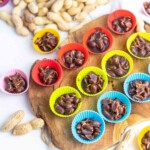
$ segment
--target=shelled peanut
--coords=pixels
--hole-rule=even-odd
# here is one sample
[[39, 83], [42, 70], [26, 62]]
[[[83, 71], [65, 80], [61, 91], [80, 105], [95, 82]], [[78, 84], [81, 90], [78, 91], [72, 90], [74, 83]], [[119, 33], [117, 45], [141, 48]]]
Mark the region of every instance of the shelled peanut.
[[[95, 9], [98, 5], [102, 5], [107, 3], [110, 0], [13, 0], [14, 8], [13, 8], [11, 13], [9, 14], [5, 12], [0, 11], [0, 19], [3, 20], [10, 25], [15, 27], [18, 34], [23, 35], [21, 36], [26, 36], [30, 33], [29, 32], [35, 33], [36, 29], [41, 25], [43, 29], [45, 24], [46, 26], [47, 27], [45, 28], [50, 27], [71, 33], [72, 32], [77, 28], [81, 27], [82, 23], [73, 29], [71, 29], [71, 27], [69, 23], [73, 21], [77, 21], [81, 22], [86, 19], [89, 13]], [[15, 23], [14, 19], [14, 15], [16, 20], [17, 17], [17, 22], [19, 19], [20, 24], [16, 23]], [[31, 20], [33, 21], [28, 21], [27, 17], [30, 18], [35, 18]]]

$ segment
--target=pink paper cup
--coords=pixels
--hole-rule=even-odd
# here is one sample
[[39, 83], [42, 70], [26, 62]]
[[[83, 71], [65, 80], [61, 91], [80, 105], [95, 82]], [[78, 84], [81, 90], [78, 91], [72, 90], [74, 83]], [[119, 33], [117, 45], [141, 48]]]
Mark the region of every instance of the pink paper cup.
[[[26, 92], [27, 92], [27, 91], [29, 87], [29, 80], [26, 74], [22, 71], [18, 69], [12, 69], [14, 70], [10, 70], [3, 75], [0, 79], [0, 90], [4, 93], [10, 95], [20, 95]], [[11, 93], [5, 90], [6, 85], [5, 80], [5, 78], [15, 74], [17, 73], [21, 74], [21, 75], [25, 80], [27, 85], [25, 90], [23, 92], [19, 93]]]

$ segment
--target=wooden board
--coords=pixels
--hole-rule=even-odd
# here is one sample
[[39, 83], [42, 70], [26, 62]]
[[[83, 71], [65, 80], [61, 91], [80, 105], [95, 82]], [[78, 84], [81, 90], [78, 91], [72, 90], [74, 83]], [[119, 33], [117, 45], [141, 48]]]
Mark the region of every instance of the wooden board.
[[[69, 118], [60, 118], [56, 116], [50, 111], [49, 106], [49, 98], [51, 94], [54, 90], [60, 86], [68, 85], [77, 88], [75, 84], [76, 77], [79, 71], [84, 68], [88, 66], [95, 66], [100, 67], [100, 63], [102, 58], [104, 54], [102, 55], [91, 55], [90, 53], [90, 57], [88, 63], [83, 68], [73, 71], [69, 71], [63, 68], [63, 78], [62, 82], [54, 87], [42, 87], [38, 85], [33, 81], [31, 77], [30, 78], [29, 97], [31, 105], [35, 114], [38, 116], [43, 118], [48, 126], [48, 130], [54, 145], [62, 150], [102, 150], [109, 147], [117, 142], [127, 126], [135, 123], [149, 117], [150, 115], [150, 102], [142, 104], [132, 102], [132, 114], [127, 120], [122, 123], [116, 124], [106, 123], [106, 130], [104, 135], [98, 142], [88, 145], [82, 144], [76, 141], [73, 137], [71, 133], [71, 128], [70, 128], [73, 117]], [[71, 34], [62, 44], [62, 45], [73, 42], [82, 43], [82, 38], [84, 33], [89, 29], [93, 27], [99, 26], [107, 28], [106, 20], [108, 16], [106, 15], [92, 21], [83, 27], [79, 30]], [[128, 37], [129, 37], [131, 33], [126, 35], [117, 35], [113, 34], [114, 40], [113, 46], [112, 46], [111, 50], [119, 49], [123, 50], [127, 52], [126, 45], [126, 41]], [[83, 103], [80, 111], [84, 110], [91, 109], [96, 111], [96, 104], [99, 96], [95, 97], [87, 97], [82, 94], [82, 101]], [[147, 67], [150, 60], [138, 60], [133, 58], [134, 62], [134, 67], [133, 72], [143, 72], [147, 73]], [[115, 90], [123, 92], [123, 85], [124, 79], [120, 80], [114, 80], [110, 79], [109, 85], [105, 91]], [[147, 32], [150, 32], [150, 27], [146, 25]]]

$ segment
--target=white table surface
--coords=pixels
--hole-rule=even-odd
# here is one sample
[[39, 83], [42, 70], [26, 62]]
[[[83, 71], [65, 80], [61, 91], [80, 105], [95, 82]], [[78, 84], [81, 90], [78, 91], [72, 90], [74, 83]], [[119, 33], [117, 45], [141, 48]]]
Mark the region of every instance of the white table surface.
[[[15, 68], [20, 69], [27, 73], [29, 77], [29, 74], [31, 66], [35, 60], [39, 59], [48, 58], [52, 59], [57, 58], [56, 53], [51, 54], [43, 55], [35, 51], [32, 46], [32, 38], [31, 36], [27, 37], [22, 37], [15, 33], [15, 30], [0, 20], [0, 72], [0, 76], [2, 75], [10, 69], [14, 69]], [[22, 136], [14, 136], [10, 133], [4, 133], [0, 131], [0, 150], [35, 150], [33, 149], [40, 150], [47, 150], [49, 149], [42, 141], [40, 137], [40, 130], [34, 130], [34, 131], [26, 135]], [[20, 109], [24, 110], [26, 114], [24, 120], [21, 122], [27, 122], [35, 117], [32, 111], [27, 94], [25, 94], [18, 96], [12, 96], [6, 95], [1, 92], [0, 93], [0, 128], [4, 122], [8, 119], [11, 114], [17, 110], [21, 110]], [[114, 5], [118, 5], [116, 0], [116, 4], [113, 0], [113, 4], [111, 3], [105, 6], [100, 7], [96, 10], [90, 14], [89, 18], [93, 19], [101, 15], [108, 13], [112, 10]], [[136, 134], [145, 126], [150, 125], [150, 120], [149, 122], [145, 122], [141, 124], [134, 128], [136, 132]], [[131, 144], [128, 150], [137, 150], [137, 139], [135, 139], [135, 142]], [[12, 4], [8, 4], [7, 6], [0, 8], [0, 10], [6, 10], [10, 12], [12, 8]], [[62, 40], [66, 38], [68, 34], [61, 32], [61, 34]]]

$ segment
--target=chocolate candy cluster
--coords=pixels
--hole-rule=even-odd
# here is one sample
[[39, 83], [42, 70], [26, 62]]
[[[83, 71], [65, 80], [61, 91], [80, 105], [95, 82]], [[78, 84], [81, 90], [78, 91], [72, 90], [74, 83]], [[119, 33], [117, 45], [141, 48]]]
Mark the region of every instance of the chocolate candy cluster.
[[106, 69], [108, 74], [112, 77], [121, 77], [128, 73], [130, 67], [129, 64], [128, 60], [124, 57], [123, 56], [115, 55], [110, 58], [108, 60], [106, 64]]
[[55, 108], [56, 112], [57, 112], [64, 115], [69, 115], [73, 113], [76, 109], [77, 108], [79, 103], [80, 103], [80, 99], [76, 97], [77, 96], [73, 93], [69, 93], [71, 94], [65, 94], [59, 97], [56, 102], [55, 104]]
[[66, 52], [63, 57], [63, 61], [66, 67], [71, 68], [77, 68], [83, 65], [84, 63], [85, 57], [83, 53], [81, 51], [77, 50], [71, 50], [67, 52]]
[[45, 52], [48, 52], [52, 50], [57, 46], [58, 42], [57, 36], [56, 38], [55, 35], [48, 32], [46, 32], [41, 38], [37, 38], [35, 42], [36, 46], [37, 44], [41, 50]]
[[115, 98], [114, 100], [109, 98], [105, 98], [102, 102], [102, 107], [104, 116], [111, 120], [117, 120], [123, 117], [126, 112], [126, 105], [122, 103], [121, 102], [119, 99]]
[[109, 39], [106, 34], [98, 30], [90, 36], [87, 41], [87, 44], [91, 51], [98, 53], [104, 52], [109, 46]]
[[86, 92], [91, 94], [95, 94], [102, 90], [104, 82], [104, 80], [103, 80], [101, 75], [98, 75], [93, 72], [91, 72], [86, 76], [84, 77], [82, 81], [83, 87], [83, 88]]
[[143, 4], [146, 12], [150, 15], [150, 2], [144, 2]]
[[77, 132], [80, 136], [81, 137], [84, 139], [88, 140], [92, 140], [99, 135], [101, 131], [100, 130], [100, 124], [101, 126], [100, 122], [96, 121], [92, 119], [86, 119], [82, 121], [77, 124], [76, 128]]
[[131, 46], [131, 50], [134, 55], [141, 57], [146, 57], [150, 56], [150, 42], [147, 40], [139, 36], [138, 35], [132, 43]]
[[144, 150], [150, 150], [150, 131], [146, 132], [146, 133], [142, 139], [142, 145], [141, 145], [143, 149]]
[[42, 83], [47, 84], [45, 85], [49, 85], [55, 83], [58, 78], [58, 74], [56, 70], [52, 68], [51, 69], [48, 65], [47, 67], [41, 67], [39, 68], [40, 74], [39, 72], [39, 77]]
[[128, 32], [132, 27], [132, 21], [130, 17], [122, 17], [115, 19], [112, 23], [112, 28], [116, 31], [120, 33]]
[[137, 100], [138, 101], [146, 100], [149, 96], [150, 98], [150, 83], [149, 81], [135, 80], [133, 81], [129, 84], [129, 90], [128, 88], [129, 93], [133, 99]]
[[27, 87], [27, 83], [25, 79], [20, 75], [22, 74], [17, 73], [15, 74], [5, 78], [5, 81], [6, 85], [5, 90], [11, 93], [20, 93], [24, 91], [25, 91], [25, 90]]

